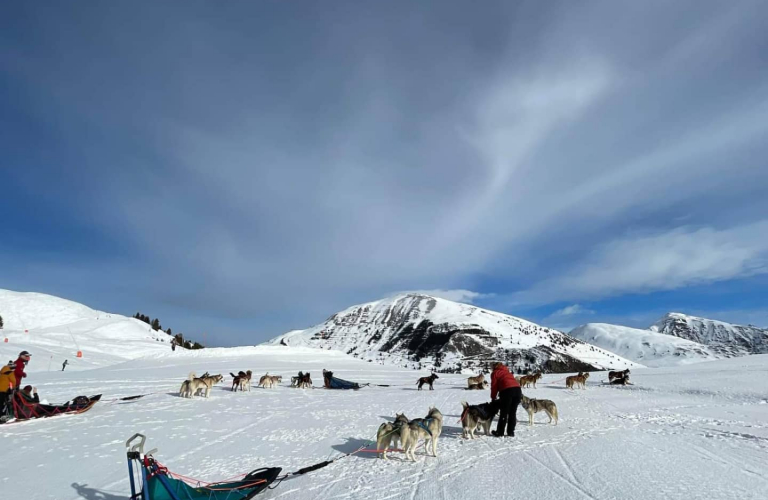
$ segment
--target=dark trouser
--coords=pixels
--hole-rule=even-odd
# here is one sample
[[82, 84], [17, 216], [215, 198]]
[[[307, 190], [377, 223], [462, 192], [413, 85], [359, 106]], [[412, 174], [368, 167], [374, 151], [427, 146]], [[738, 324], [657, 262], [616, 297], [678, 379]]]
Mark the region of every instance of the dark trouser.
[[6, 392], [0, 392], [0, 417], [12, 414], [12, 411], [10, 407], [11, 402], [10, 397], [11, 399], [12, 391], [8, 391]]
[[520, 387], [514, 387], [503, 390], [499, 394], [499, 418], [497, 428], [497, 434], [503, 435], [506, 427], [506, 435], [513, 435], [516, 427], [516, 413], [522, 397], [522, 392]]

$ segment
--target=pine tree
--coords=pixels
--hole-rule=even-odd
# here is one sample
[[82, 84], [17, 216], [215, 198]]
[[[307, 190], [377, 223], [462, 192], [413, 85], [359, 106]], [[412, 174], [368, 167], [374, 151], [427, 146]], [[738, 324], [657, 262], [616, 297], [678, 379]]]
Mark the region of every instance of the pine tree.
[[152, 329], [156, 331], [161, 329], [161, 325], [160, 324], [159, 319], [155, 318], [157, 319], [152, 320], [151, 325]]
[[172, 335], [172, 331], [171, 328], [168, 328], [166, 331], [166, 332], [168, 335]]
[[0, 317], [0, 329], [2, 329], [4, 325], [3, 320], [1, 315]]

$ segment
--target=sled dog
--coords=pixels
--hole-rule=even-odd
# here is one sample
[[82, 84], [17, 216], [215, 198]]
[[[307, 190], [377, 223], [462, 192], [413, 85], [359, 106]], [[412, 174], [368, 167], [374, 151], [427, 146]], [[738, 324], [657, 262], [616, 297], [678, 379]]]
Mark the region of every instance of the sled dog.
[[424, 418], [419, 418], [409, 421], [407, 425], [403, 425], [401, 429], [401, 443], [407, 458], [415, 462], [415, 452], [419, 439], [424, 439], [425, 454], [427, 454], [431, 443], [432, 456], [437, 457], [437, 449], [438, 439], [442, 431], [443, 420], [443, 416], [437, 408], [431, 407], [428, 415]]
[[468, 390], [483, 390], [488, 389], [489, 385], [487, 380], [483, 380], [482, 384], [471, 384], [465, 389]]
[[206, 372], [204, 376], [195, 380], [201, 380], [205, 387], [199, 387], [196, 392], [196, 395], [204, 395], [207, 399], [209, 396], [212, 386], [224, 380], [222, 374], [210, 375]]
[[572, 389], [580, 385], [584, 390], [586, 387], [586, 381], [589, 377], [589, 373], [585, 373], [579, 372], [579, 374], [575, 376], [570, 376], [566, 378], [566, 387]]
[[630, 369], [626, 369], [622, 371], [609, 371], [608, 375], [609, 379], [609, 382], [611, 382], [615, 379], [622, 378], [627, 378], [630, 373]]
[[542, 399], [535, 399], [522, 396], [521, 404], [528, 413], [529, 419], [529, 425], [533, 425], [534, 418], [534, 414], [544, 410], [550, 419], [548, 423], [552, 423], [554, 420], [554, 425], [557, 425], [558, 419], [558, 411], [555, 403], [550, 400]]
[[291, 378], [291, 386], [299, 388], [312, 388], [312, 382], [311, 377], [309, 372], [305, 373], [301, 372], [296, 376]]
[[186, 380], [182, 384], [179, 393], [180, 397], [191, 398], [196, 395], [202, 395], [208, 399], [210, 390], [214, 384], [219, 382], [224, 379], [221, 375], [209, 376], [197, 378], [194, 372], [191, 372]]
[[270, 376], [268, 373], [263, 376], [260, 379], [258, 386], [265, 388], [272, 388], [279, 384], [282, 380], [282, 376]]
[[246, 390], [250, 391], [250, 383], [252, 376], [252, 370], [247, 370], [246, 372], [240, 371], [237, 376], [230, 372], [230, 374], [233, 378], [233, 381], [231, 389], [232, 391], [236, 391], [238, 389], [242, 391]]
[[536, 382], [542, 377], [542, 373], [538, 371], [538, 373], [530, 375], [522, 376], [519, 381], [521, 388], [525, 388], [531, 385], [536, 389]]
[[395, 422], [386, 422], [381, 424], [377, 432], [377, 450], [379, 450], [379, 457], [388, 461], [387, 452], [390, 446], [397, 448], [400, 438], [401, 428], [409, 423], [408, 418], [403, 414], [396, 414]]
[[430, 376], [426, 377], [422, 377], [417, 381], [418, 389], [418, 390], [422, 390], [422, 386], [426, 384], [428, 384], [430, 388], [430, 390], [433, 390], [433, 384], [435, 380], [439, 378], [437, 374], [433, 373]]
[[470, 377], [467, 379], [468, 387], [469, 388], [470, 388], [474, 385], [481, 385], [482, 387], [484, 380], [485, 382], [484, 374], [481, 373], [480, 375], [474, 377]]
[[628, 373], [627, 375], [615, 378], [609, 382], [609, 384], [614, 385], [632, 385], [629, 381], [630, 377]]
[[463, 430], [462, 435], [465, 439], [474, 439], [477, 428], [482, 425], [485, 435], [490, 435], [490, 429], [497, 410], [496, 404], [492, 403], [485, 403], [478, 405], [470, 405], [466, 402], [461, 402], [463, 409], [461, 420]]

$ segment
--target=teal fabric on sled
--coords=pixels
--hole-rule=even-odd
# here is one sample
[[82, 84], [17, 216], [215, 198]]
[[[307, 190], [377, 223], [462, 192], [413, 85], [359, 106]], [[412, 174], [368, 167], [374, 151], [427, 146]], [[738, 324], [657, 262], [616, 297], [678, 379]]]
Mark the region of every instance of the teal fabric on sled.
[[277, 478], [282, 468], [267, 468], [253, 471], [240, 481], [209, 484], [205, 486], [193, 487], [181, 480], [172, 478], [161, 472], [149, 478], [147, 485], [150, 500], [245, 500], [250, 499], [268, 487]]

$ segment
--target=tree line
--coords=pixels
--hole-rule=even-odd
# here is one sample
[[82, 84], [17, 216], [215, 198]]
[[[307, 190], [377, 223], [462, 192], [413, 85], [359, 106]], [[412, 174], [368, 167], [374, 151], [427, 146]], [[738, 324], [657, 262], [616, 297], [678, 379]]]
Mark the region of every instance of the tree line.
[[174, 335], [170, 326], [167, 330], [163, 330], [159, 318], [152, 319], [148, 316], [138, 312], [132, 317], [148, 324], [154, 331], [165, 331], [169, 335], [173, 336], [176, 345], [188, 349], [201, 349], [205, 347], [198, 342], [190, 339], [185, 339], [183, 333], [178, 333]]

